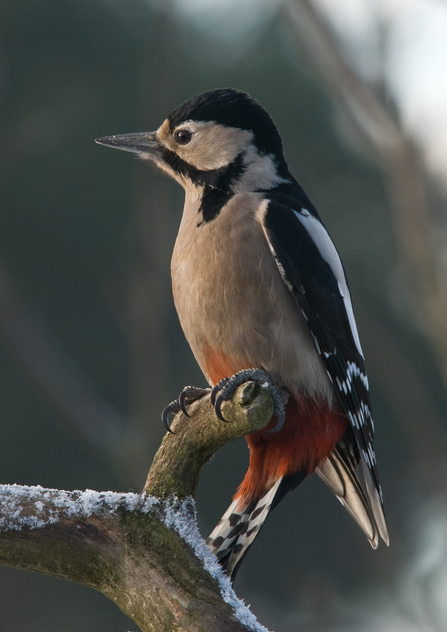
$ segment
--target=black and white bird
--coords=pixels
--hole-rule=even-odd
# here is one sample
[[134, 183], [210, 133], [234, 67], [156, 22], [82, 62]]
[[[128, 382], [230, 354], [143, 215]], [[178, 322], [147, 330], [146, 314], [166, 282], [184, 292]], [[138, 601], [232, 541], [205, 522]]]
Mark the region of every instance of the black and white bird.
[[119, 135], [98, 139], [98, 143], [135, 153], [154, 162], [182, 185], [186, 194], [183, 215], [172, 258], [171, 268], [174, 298], [181, 325], [197, 361], [214, 392], [216, 412], [221, 418], [220, 405], [242, 381], [254, 379], [271, 389], [276, 411], [267, 429], [247, 437], [250, 453], [249, 469], [230, 506], [206, 542], [232, 578], [270, 511], [307, 476], [316, 471], [362, 528], [374, 549], [378, 546], [379, 535], [388, 545], [389, 540], [373, 444], [374, 430], [364, 358], [355, 321], [349, 288], [340, 257], [312, 202], [288, 169], [278, 129], [265, 109], [245, 92], [232, 89], [215, 89], [193, 97], [175, 109], [155, 132]]

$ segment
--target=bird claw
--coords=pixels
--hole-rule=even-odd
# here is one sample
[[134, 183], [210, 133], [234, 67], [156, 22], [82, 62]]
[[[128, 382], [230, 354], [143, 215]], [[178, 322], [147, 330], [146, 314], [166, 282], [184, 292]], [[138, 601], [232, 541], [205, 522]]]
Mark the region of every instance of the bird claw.
[[227, 421], [223, 416], [221, 409], [221, 407], [224, 401], [226, 401], [225, 397], [221, 394], [220, 394], [215, 401], [214, 406], [216, 416], [223, 422], [227, 422]]
[[188, 417], [189, 417], [189, 413], [187, 411], [186, 406], [186, 402], [188, 398], [188, 396], [185, 388], [180, 394], [178, 399], [180, 410]]
[[271, 378], [268, 373], [260, 369], [253, 368], [240, 371], [232, 376], [224, 378], [217, 384], [213, 388], [211, 394], [211, 401], [214, 406], [216, 416], [222, 421], [226, 422], [221, 410], [223, 402], [231, 399], [237, 387], [241, 384], [248, 381], [253, 381], [268, 389], [269, 393], [272, 398], [274, 407], [274, 416], [278, 416], [278, 421], [274, 427], [265, 432], [269, 434], [275, 434], [281, 430], [285, 421], [285, 410], [281, 395], [273, 384]]
[[223, 387], [227, 384], [230, 379], [229, 377], [225, 377], [216, 384], [213, 388], [211, 392], [211, 402], [214, 407], [216, 404], [216, 398], [219, 391], [223, 389]]
[[161, 417], [164, 426], [167, 431], [172, 434], [176, 434], [172, 431], [169, 420], [169, 415], [172, 414], [175, 416], [179, 411], [180, 413], [181, 408], [179, 400], [174, 400], [167, 406], [163, 409]]
[[172, 430], [170, 425], [169, 418], [170, 414], [176, 415], [180, 411], [184, 413], [187, 417], [191, 417], [187, 411], [186, 405], [190, 404], [199, 399], [210, 392], [209, 388], [204, 389], [200, 387], [186, 386], [180, 394], [178, 399], [173, 401], [167, 406], [164, 409], [161, 416], [163, 424], [166, 430], [172, 434], [176, 434]]
[[283, 410], [277, 413], [278, 420], [274, 427], [266, 431], [265, 430], [266, 434], [274, 434], [280, 431], [284, 425], [285, 419], [285, 413], [284, 408], [283, 406]]

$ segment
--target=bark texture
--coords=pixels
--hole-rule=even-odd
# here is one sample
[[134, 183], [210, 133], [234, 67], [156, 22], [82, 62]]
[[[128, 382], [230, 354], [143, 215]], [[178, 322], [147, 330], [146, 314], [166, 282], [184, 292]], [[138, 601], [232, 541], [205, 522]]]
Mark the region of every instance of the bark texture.
[[[173, 422], [174, 435], [166, 435], [155, 457], [142, 494], [84, 491], [67, 491], [10, 485], [0, 486], [0, 564], [35, 571], [81, 583], [104, 593], [145, 632], [189, 631], [193, 632], [265, 630], [238, 601], [232, 590], [201, 541], [196, 530], [193, 502], [186, 499], [194, 496], [202, 467], [214, 452], [226, 443], [267, 426], [273, 411], [272, 401], [267, 391], [254, 382], [240, 386], [232, 401], [224, 405], [223, 412], [228, 423], [221, 422], [215, 415], [208, 396], [192, 405], [189, 410], [190, 418], [180, 413]], [[200, 556], [200, 550], [205, 550], [205, 566]]]

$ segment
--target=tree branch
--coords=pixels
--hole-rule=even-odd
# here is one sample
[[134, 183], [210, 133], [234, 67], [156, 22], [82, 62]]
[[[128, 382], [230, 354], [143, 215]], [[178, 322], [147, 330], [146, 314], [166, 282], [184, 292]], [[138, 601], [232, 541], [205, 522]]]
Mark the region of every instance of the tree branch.
[[222, 408], [228, 423], [223, 423], [216, 418], [208, 396], [190, 407], [190, 418], [179, 413], [173, 423], [175, 434], [166, 436], [155, 458], [143, 494], [85, 491], [69, 492], [38, 487], [0, 486], [0, 564], [35, 571], [80, 583], [100, 591], [108, 597], [145, 632], [167, 632], [173, 630], [197, 632], [239, 632], [249, 630], [267, 632], [234, 593], [228, 579], [198, 533], [193, 499], [202, 467], [213, 453], [225, 443], [266, 427], [274, 408], [268, 392], [257, 384], [250, 383], [240, 386], [233, 400]]
[[165, 499], [174, 493], [180, 500], [195, 495], [202, 467], [220, 447], [233, 440], [262, 429], [273, 414], [273, 405], [270, 397], [256, 382], [249, 382], [240, 387], [231, 401], [224, 403], [222, 410], [225, 419], [232, 420], [228, 423], [224, 423], [217, 418], [210, 400], [210, 396], [200, 399], [189, 408], [189, 418], [178, 414], [172, 426], [175, 435], [167, 434], [154, 458], [144, 489], [146, 493]]

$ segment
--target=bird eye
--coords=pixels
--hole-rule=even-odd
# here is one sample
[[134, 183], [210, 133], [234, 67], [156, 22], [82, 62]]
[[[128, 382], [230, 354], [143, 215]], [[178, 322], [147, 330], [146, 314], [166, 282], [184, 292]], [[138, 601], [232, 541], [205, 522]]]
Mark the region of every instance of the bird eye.
[[180, 145], [185, 145], [189, 143], [191, 141], [192, 137], [192, 132], [188, 129], [180, 129], [175, 132], [174, 137], [175, 141]]

